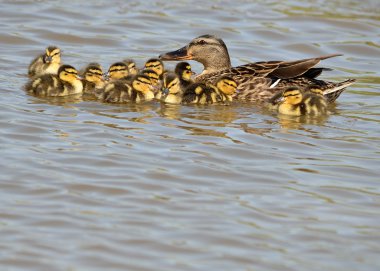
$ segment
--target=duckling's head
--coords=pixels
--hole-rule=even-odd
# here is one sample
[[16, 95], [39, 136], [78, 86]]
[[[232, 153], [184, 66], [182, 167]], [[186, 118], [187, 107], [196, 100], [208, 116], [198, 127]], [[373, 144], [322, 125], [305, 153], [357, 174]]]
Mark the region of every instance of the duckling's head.
[[46, 48], [45, 53], [43, 57], [44, 64], [45, 63], [55, 63], [60, 64], [61, 60], [61, 52], [59, 48], [55, 46], [50, 46]]
[[282, 97], [282, 102], [288, 104], [294, 105], [298, 104], [302, 102], [303, 96], [301, 90], [297, 87], [291, 87], [285, 90], [284, 91]]
[[155, 86], [159, 85], [159, 78], [160, 80], [158, 73], [151, 69], [144, 69], [139, 73], [147, 76], [150, 78], [151, 82], [152, 85]]
[[122, 61], [127, 65], [129, 74], [132, 75], [136, 75], [138, 73], [138, 69], [136, 65], [136, 62], [132, 59], [126, 59]]
[[180, 92], [181, 90], [180, 85], [180, 81], [178, 77], [175, 73], [170, 73], [166, 74], [163, 81], [162, 93], [165, 97], [166, 96], [169, 94], [176, 94]]
[[175, 74], [183, 80], [188, 81], [192, 80], [191, 79], [191, 77], [194, 73], [191, 68], [190, 64], [187, 62], [180, 62], [176, 65], [175, 70]]
[[217, 81], [216, 86], [220, 92], [224, 93], [226, 95], [233, 95], [236, 91], [237, 87], [237, 83], [230, 77], [226, 76], [221, 76]]
[[94, 84], [100, 87], [104, 84], [104, 81], [103, 72], [99, 64], [95, 63], [90, 63], [92, 64], [88, 65], [84, 73], [84, 78], [86, 81], [96, 83]]
[[317, 85], [312, 85], [308, 86], [306, 89], [305, 87], [305, 91], [308, 91], [314, 94], [321, 96], [323, 96], [323, 90]]
[[151, 81], [149, 77], [145, 75], [141, 74], [139, 74], [135, 76], [132, 82], [132, 87], [137, 91], [144, 93], [151, 91], [152, 89]]
[[147, 61], [146, 62], [144, 66], [145, 69], [150, 69], [154, 70], [160, 77], [164, 72], [164, 66], [163, 62], [159, 59], [155, 58], [152, 58]]
[[198, 37], [194, 39], [187, 45], [175, 51], [170, 52], [162, 54], [158, 57], [162, 60], [194, 60], [199, 62], [204, 65], [204, 73], [208, 73], [218, 71], [225, 69], [231, 68], [231, 64], [229, 54], [226, 46], [222, 39], [218, 38], [215, 36], [206, 34]]
[[71, 83], [72, 83], [78, 80], [81, 80], [81, 77], [78, 76], [78, 72], [73, 66], [67, 65], [63, 65], [59, 68], [58, 73], [58, 75], [61, 80], [64, 81]]
[[113, 80], [118, 79], [120, 79], [129, 75], [128, 68], [128, 66], [123, 62], [116, 62], [110, 66], [108, 72], [107, 71], [107, 76], [108, 78]]

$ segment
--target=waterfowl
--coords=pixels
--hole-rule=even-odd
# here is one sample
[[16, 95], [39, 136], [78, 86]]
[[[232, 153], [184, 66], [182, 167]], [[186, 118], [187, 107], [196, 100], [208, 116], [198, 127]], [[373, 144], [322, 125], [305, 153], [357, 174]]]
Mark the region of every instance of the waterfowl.
[[311, 92], [306, 93], [297, 87], [290, 87], [283, 92], [283, 93], [278, 106], [278, 111], [280, 114], [294, 116], [299, 116], [303, 115], [314, 116], [323, 115], [327, 113], [327, 103], [323, 95], [319, 94], [315, 94]]
[[194, 82], [192, 79], [192, 76], [194, 73], [191, 68], [191, 65], [187, 62], [180, 62], [176, 65], [174, 73], [179, 77], [181, 88], [184, 89]]
[[164, 75], [163, 85], [161, 91], [156, 94], [156, 99], [157, 99], [165, 103], [174, 104], [180, 104], [182, 100], [183, 91], [182, 90], [179, 77], [174, 73], [168, 73]]
[[91, 63], [84, 69], [83, 76], [83, 93], [86, 94], [94, 94], [96, 95], [105, 85], [105, 80], [103, 75], [103, 71], [101, 65], [98, 63]]
[[139, 68], [138, 70], [136, 63], [133, 59], [125, 59], [121, 62], [123, 62], [127, 65], [128, 71], [130, 75], [135, 75], [139, 72]]
[[31, 62], [28, 68], [28, 76], [31, 77], [37, 76], [45, 74], [57, 74], [58, 70], [61, 65], [61, 52], [59, 48], [55, 46], [50, 46], [46, 48], [45, 53], [38, 56]]
[[165, 71], [164, 70], [164, 66], [163, 62], [159, 59], [155, 58], [150, 58], [152, 59], [147, 60], [144, 65], [144, 69], [150, 69], [155, 71], [159, 76], [160, 80], [163, 80], [163, 75]]
[[309, 85], [304, 91], [303, 97], [303, 101], [305, 105], [307, 114], [310, 115], [325, 115], [327, 112], [327, 107], [328, 107], [326, 98], [323, 94], [323, 91], [316, 85]]
[[352, 79], [337, 83], [329, 82], [316, 79], [322, 72], [330, 69], [313, 67], [321, 61], [332, 57], [339, 56], [339, 54], [335, 54], [312, 58], [293, 61], [278, 61], [258, 62], [232, 67], [227, 47], [223, 40], [212, 35], [203, 35], [194, 39], [187, 45], [175, 51], [162, 54], [158, 57], [162, 60], [194, 60], [203, 64], [204, 68], [203, 72], [195, 77], [195, 82], [214, 83], [219, 78], [224, 75], [230, 76], [238, 85], [234, 99], [246, 101], [262, 102], [266, 101], [275, 94], [282, 91], [290, 86], [297, 86], [303, 88], [313, 84], [319, 85], [328, 102], [334, 102], [344, 90], [347, 87], [356, 81]]
[[153, 91], [154, 93], [158, 93], [161, 89], [162, 85], [162, 81], [161, 81], [159, 76], [156, 71], [155, 71], [151, 69], [144, 69], [140, 71], [140, 75], [141, 74], [148, 76], [150, 78], [152, 87], [153, 87]]
[[111, 103], [118, 103], [135, 102], [137, 103], [154, 99], [154, 95], [151, 89], [152, 88], [150, 79], [147, 75], [137, 74], [130, 82], [127, 80], [118, 80], [114, 82], [107, 84], [101, 96], [100, 95], [100, 100]]
[[50, 97], [64, 96], [82, 93], [83, 87], [82, 83], [77, 71], [73, 66], [67, 65], [62, 65], [58, 71], [58, 75], [50, 74], [46, 74], [39, 76], [35, 77], [28, 82], [26, 86], [26, 91], [32, 94], [39, 96], [52, 96]]
[[128, 67], [126, 63], [122, 62], [117, 62], [110, 65], [110, 66], [106, 75], [106, 76], [110, 81], [119, 79], [127, 77], [129, 74]]

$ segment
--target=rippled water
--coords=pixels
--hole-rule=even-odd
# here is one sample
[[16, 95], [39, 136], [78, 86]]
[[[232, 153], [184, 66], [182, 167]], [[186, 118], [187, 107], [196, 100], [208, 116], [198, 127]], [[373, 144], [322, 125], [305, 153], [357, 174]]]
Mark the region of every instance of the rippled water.
[[[250, 270], [380, 270], [380, 180], [379, 176], [380, 130], [380, 71], [380, 9], [377, 1], [236, 1], [132, 1], [1, 1], [0, 17], [0, 122], [1, 126], [0, 225], [0, 265], [2, 270]], [[343, 57], [324, 60], [323, 66], [335, 69], [322, 77], [336, 81], [355, 77], [359, 82], [342, 94], [329, 117], [311, 122], [300, 119], [282, 119], [264, 109], [247, 104], [209, 107], [181, 106], [163, 107], [156, 103], [116, 106], [76, 98], [49, 100], [28, 96], [22, 89], [27, 80], [26, 73], [29, 62], [47, 46], [53, 44], [62, 48], [64, 62], [79, 68], [95, 60], [105, 66], [127, 57], [134, 58], [140, 66], [149, 58], [180, 47], [195, 37], [206, 33], [215, 34], [223, 38], [229, 48], [233, 65], [262, 60], [289, 60], [343, 52]], [[201, 66], [192, 62], [199, 73]], [[166, 65], [170, 70], [175, 63]]]

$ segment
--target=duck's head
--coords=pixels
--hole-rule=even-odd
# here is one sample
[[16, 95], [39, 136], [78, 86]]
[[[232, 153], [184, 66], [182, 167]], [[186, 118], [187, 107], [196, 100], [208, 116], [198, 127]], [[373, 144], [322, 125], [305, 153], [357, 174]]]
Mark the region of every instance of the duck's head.
[[54, 46], [50, 46], [46, 48], [45, 53], [43, 56], [43, 59], [44, 63], [55, 63], [60, 64], [61, 60], [61, 51], [58, 47]]
[[132, 75], [136, 75], [138, 73], [138, 69], [136, 65], [136, 62], [132, 59], [126, 59], [122, 61], [127, 65], [129, 74]]
[[231, 68], [231, 64], [229, 54], [226, 46], [222, 39], [216, 37], [212, 35], [203, 35], [194, 39], [187, 45], [175, 51], [170, 52], [162, 54], [158, 57], [162, 60], [194, 60], [199, 62], [204, 65], [204, 73], [208, 73], [218, 71], [225, 69]]
[[144, 69], [149, 69], [154, 70], [160, 77], [164, 72], [164, 66], [163, 62], [159, 59], [155, 58], [152, 58], [145, 62]]
[[92, 64], [88, 65], [85, 71], [83, 76], [86, 81], [96, 83], [94, 84], [98, 87], [102, 87], [104, 85], [104, 81], [103, 72], [100, 65], [96, 63], [90, 63]]
[[180, 81], [178, 77], [175, 73], [170, 73], [166, 74], [163, 81], [162, 92], [163, 96], [167, 96], [169, 94], [176, 94], [180, 92], [181, 90], [180, 85]]
[[217, 81], [216, 86], [220, 92], [224, 93], [226, 95], [233, 95], [236, 91], [237, 87], [237, 83], [230, 77], [226, 76], [221, 76]]
[[323, 90], [317, 85], [312, 85], [308, 86], [305, 90], [306, 91], [308, 91], [314, 94], [321, 96], [323, 96]]
[[296, 87], [291, 87], [283, 91], [282, 98], [280, 101], [283, 103], [294, 105], [298, 104], [302, 102], [303, 97], [302, 93], [300, 89]]
[[61, 80], [66, 82], [73, 83], [78, 80], [79, 80], [83, 79], [79, 76], [78, 77], [78, 72], [73, 66], [67, 65], [63, 65], [59, 68], [58, 73], [58, 75]]
[[147, 76], [150, 78], [151, 82], [152, 85], [155, 86], [159, 85], [159, 81], [160, 79], [158, 73], [151, 69], [144, 69], [139, 73]]
[[116, 62], [110, 66], [106, 75], [106, 77], [112, 80], [120, 79], [129, 75], [128, 68], [128, 66], [123, 62]]
[[176, 65], [175, 70], [175, 74], [183, 80], [188, 81], [192, 80], [191, 79], [191, 77], [194, 73], [191, 68], [190, 64], [187, 62], [180, 62]]
[[132, 82], [132, 87], [137, 91], [144, 93], [151, 91], [152, 91], [152, 87], [150, 78], [148, 76], [141, 74], [139, 74], [135, 76]]

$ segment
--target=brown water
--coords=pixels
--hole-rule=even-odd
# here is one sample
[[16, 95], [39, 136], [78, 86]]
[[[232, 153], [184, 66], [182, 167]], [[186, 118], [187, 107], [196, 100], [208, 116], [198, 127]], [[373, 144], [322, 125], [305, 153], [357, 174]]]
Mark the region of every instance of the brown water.
[[[1, 126], [0, 225], [0, 270], [59, 270], [67, 271], [100, 270], [245, 270], [380, 270], [380, 125], [380, 9], [377, 1], [255, 1], [184, 1], [96, 1], [1, 1], [0, 18], [0, 122]], [[115, 106], [77, 98], [49, 100], [29, 96], [21, 90], [27, 80], [26, 73], [29, 62], [50, 44], [62, 47], [64, 62], [79, 68], [95, 60], [106, 66], [127, 57], [134, 58], [140, 66], [149, 58], [185, 45], [192, 38], [205, 33], [216, 34], [223, 38], [229, 48], [233, 65], [262, 60], [289, 60], [342, 52], [344, 56], [326, 60], [322, 65], [335, 70], [324, 74], [323, 78], [336, 81], [356, 77], [359, 82], [343, 93], [330, 116], [314, 122], [278, 118], [275, 114], [250, 105], [196, 107], [192, 106], [163, 107], [156, 103]], [[199, 73], [201, 67], [192, 62]], [[175, 63], [168, 63], [169, 70]]]

